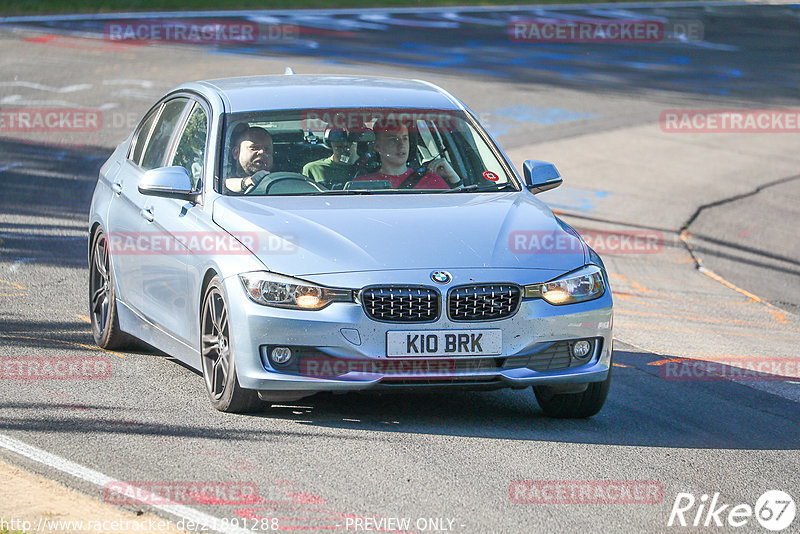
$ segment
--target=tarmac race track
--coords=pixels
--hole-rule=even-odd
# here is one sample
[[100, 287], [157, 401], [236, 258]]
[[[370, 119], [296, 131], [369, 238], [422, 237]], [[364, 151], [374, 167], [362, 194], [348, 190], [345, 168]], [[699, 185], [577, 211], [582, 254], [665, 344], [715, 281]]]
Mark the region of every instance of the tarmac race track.
[[[34, 133], [0, 127], [0, 360], [17, 357], [106, 357], [112, 373], [100, 381], [0, 379], [0, 458], [102, 499], [108, 481], [228, 483], [258, 490], [258, 500], [215, 499], [178, 507], [126, 504], [129, 510], [147, 510], [172, 521], [190, 517], [232, 533], [231, 522], [277, 518], [279, 529], [312, 532], [376, 529], [421, 532], [767, 532], [766, 511], [737, 528], [726, 522], [728, 511], [741, 503], [753, 507], [768, 489], [800, 499], [800, 380], [797, 369], [800, 338], [800, 246], [797, 239], [800, 204], [800, 130], [735, 132], [671, 130], [661, 119], [668, 110], [748, 108], [797, 111], [800, 52], [798, 6], [728, 3], [519, 9], [415, 9], [410, 11], [229, 13], [223, 18], [257, 24], [268, 38], [242, 45], [120, 42], [105, 37], [110, 18], [0, 19], [0, 111], [87, 107], [102, 112], [102, 126], [86, 133], [59, 127]], [[527, 159], [552, 160], [565, 178], [564, 186], [539, 196], [594, 244], [607, 263], [615, 300], [614, 380], [606, 407], [592, 419], [565, 421], [545, 418], [530, 391], [317, 396], [245, 416], [218, 414], [207, 402], [201, 377], [161, 352], [103, 352], [93, 345], [88, 323], [87, 212], [100, 165], [162, 93], [187, 80], [282, 72], [288, 64], [298, 73], [341, 73], [423, 78], [448, 89], [477, 111], [517, 166]], [[677, 20], [704, 31], [696, 35], [670, 34], [657, 43], [533, 43], [510, 40], [507, 27], [516, 19], [570, 20], [588, 17], [656, 19], [673, 28]], [[716, 495], [729, 508], [695, 527], [668, 526], [675, 499]], [[576, 483], [605, 492], [597, 503], [578, 497], [553, 503], [536, 491]], [[739, 377], [712, 380], [670, 374], [676, 365], [709, 361]], [[615, 248], [609, 237], [654, 237], [656, 246], [635, 250]], [[749, 366], [764, 363], [767, 375], [741, 376]], [[616, 487], [632, 490], [628, 498], [615, 496]], [[699, 508], [696, 503], [685, 515], [690, 524]], [[800, 532], [800, 518], [782, 531]]]

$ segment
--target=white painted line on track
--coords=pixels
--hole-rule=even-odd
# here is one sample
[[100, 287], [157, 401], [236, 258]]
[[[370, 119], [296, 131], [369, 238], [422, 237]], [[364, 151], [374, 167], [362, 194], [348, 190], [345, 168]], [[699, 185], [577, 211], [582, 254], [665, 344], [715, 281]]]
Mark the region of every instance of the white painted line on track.
[[36, 261], [36, 258], [24, 257], [3, 257], [3, 260], [8, 261], [14, 261], [7, 269], [9, 272], [14, 273], [24, 264]]
[[[97, 486], [103, 488], [110, 483], [125, 483], [104, 474], [61, 457], [7, 436], [0, 434], [0, 446], [19, 455]], [[243, 534], [253, 534], [250, 530], [235, 527], [226, 521], [183, 505], [154, 505], [149, 506], [195, 524], [216, 532]], [[137, 495], [145, 499], [156, 500], [163, 500], [163, 497], [153, 494], [142, 489], [137, 489]], [[224, 524], [224, 530], [219, 526]]]
[[88, 234], [79, 236], [49, 235], [42, 235], [26, 233], [8, 233], [0, 232], [0, 239], [13, 239], [36, 240], [53, 240], [57, 241], [64, 240], [85, 240], [88, 238]]
[[24, 98], [23, 95], [16, 94], [3, 97], [0, 101], [0, 105], [29, 106], [49, 106], [60, 107], [83, 108], [87, 107], [65, 100], [50, 100], [28, 99]]
[[64, 86], [60, 87], [56, 86], [51, 86], [34, 82], [24, 81], [11, 81], [9, 82], [0, 82], [0, 87], [23, 87], [45, 91], [59, 93], [68, 93], [90, 89], [94, 86], [90, 84], [80, 84]]
[[103, 80], [103, 85], [132, 85], [139, 86], [145, 89], [149, 89], [154, 87], [154, 82], [147, 80], [125, 79], [112, 79], [110, 80]]

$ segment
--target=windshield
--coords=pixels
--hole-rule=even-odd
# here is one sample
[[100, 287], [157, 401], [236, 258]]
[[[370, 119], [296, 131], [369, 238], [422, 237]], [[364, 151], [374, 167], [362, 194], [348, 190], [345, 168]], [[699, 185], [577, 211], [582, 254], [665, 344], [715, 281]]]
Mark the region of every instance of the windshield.
[[275, 111], [231, 114], [225, 116], [225, 138], [221, 151], [223, 193], [233, 195], [315, 195], [488, 192], [520, 190], [517, 180], [508, 173], [495, 152], [479, 133], [477, 126], [464, 112], [432, 109], [418, 110], [384, 108], [372, 109], [355, 109]]

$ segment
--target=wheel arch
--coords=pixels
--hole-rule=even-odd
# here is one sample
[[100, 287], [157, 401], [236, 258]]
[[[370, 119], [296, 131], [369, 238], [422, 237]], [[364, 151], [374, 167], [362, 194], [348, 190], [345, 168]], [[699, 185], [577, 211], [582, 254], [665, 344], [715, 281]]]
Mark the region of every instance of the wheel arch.
[[203, 307], [205, 296], [208, 286], [213, 278], [220, 275], [215, 268], [209, 267], [204, 274], [199, 295], [197, 313], [197, 317], [200, 318], [202, 317]]
[[89, 237], [87, 247], [87, 261], [91, 261], [91, 256], [93, 240], [98, 228], [102, 229], [101, 223], [98, 221], [96, 221], [91, 224], [89, 232]]

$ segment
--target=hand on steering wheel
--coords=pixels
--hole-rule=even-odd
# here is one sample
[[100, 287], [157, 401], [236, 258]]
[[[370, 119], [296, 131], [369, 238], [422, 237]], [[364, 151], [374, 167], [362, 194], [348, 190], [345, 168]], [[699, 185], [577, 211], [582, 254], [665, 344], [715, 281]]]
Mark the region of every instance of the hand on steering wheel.
[[440, 156], [437, 156], [425, 164], [428, 172], [437, 174], [447, 181], [451, 185], [460, 184], [461, 180], [457, 173], [453, 169], [449, 162], [444, 158]]
[[247, 189], [243, 191], [244, 195], [250, 194], [258, 185], [262, 180], [270, 174], [270, 171], [265, 170], [261, 170], [252, 175], [249, 179], [251, 183], [251, 185], [247, 187]]

